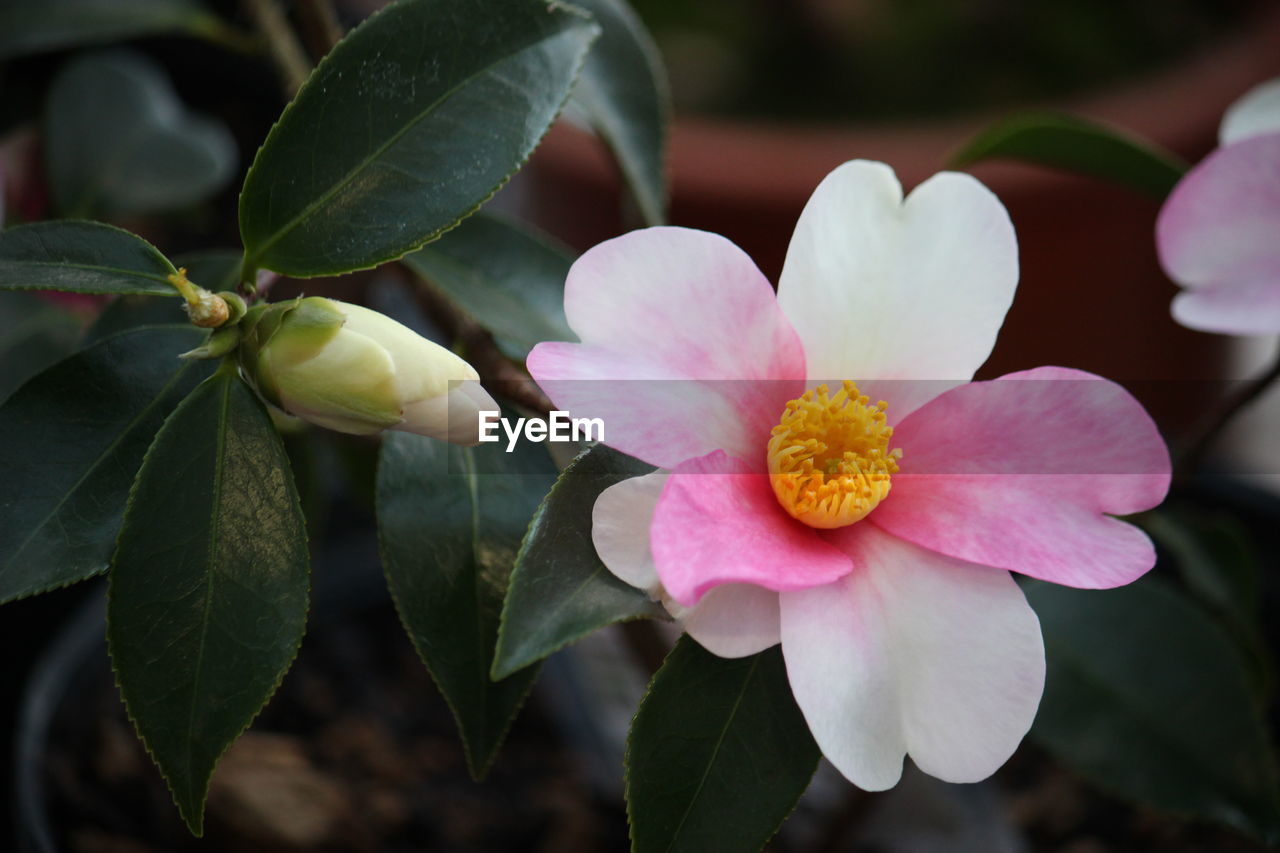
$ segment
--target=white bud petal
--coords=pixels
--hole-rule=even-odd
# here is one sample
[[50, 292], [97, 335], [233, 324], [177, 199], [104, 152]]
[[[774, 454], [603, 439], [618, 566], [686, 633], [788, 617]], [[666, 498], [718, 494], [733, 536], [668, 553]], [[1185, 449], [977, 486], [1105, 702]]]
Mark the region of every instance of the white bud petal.
[[415, 402], [405, 407], [404, 413], [405, 421], [393, 429], [434, 437], [465, 446], [479, 444], [479, 412], [484, 411], [496, 411], [500, 408], [477, 381], [469, 380], [461, 383], [447, 393]]

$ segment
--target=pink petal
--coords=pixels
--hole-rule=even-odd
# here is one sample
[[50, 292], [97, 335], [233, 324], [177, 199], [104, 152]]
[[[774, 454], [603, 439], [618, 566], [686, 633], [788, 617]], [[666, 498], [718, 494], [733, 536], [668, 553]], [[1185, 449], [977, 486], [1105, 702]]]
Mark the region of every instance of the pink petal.
[[780, 280], [778, 301], [804, 342], [810, 381], [887, 379], [968, 380], [988, 356], [1013, 297], [1018, 275], [1017, 246], [1013, 228], [1001, 202], [972, 176], [941, 172], [920, 185], [905, 200], [894, 172], [883, 164], [857, 160], [838, 167], [816, 189], [796, 226]]
[[1275, 280], [1228, 284], [1222, 286], [1185, 290], [1175, 297], [1171, 306], [1173, 317], [1182, 325], [1198, 330], [1243, 335], [1258, 335], [1273, 334], [1280, 330], [1280, 273]]
[[779, 593], [756, 585], [731, 583], [717, 586], [707, 591], [694, 607], [685, 609], [674, 603], [667, 605], [672, 616], [681, 622], [686, 632], [711, 653], [724, 658], [739, 658], [758, 653], [780, 642]]
[[762, 651], [780, 642], [778, 593], [757, 586], [742, 584], [724, 584], [707, 591], [695, 606], [686, 608], [663, 596], [650, 546], [650, 530], [655, 508], [670, 472], [659, 471], [617, 483], [601, 493], [593, 508], [592, 540], [601, 559], [614, 575], [630, 585], [648, 591], [653, 598], [663, 597], [667, 609], [692, 637], [714, 654], [728, 658], [745, 657]]
[[629, 585], [642, 589], [656, 597], [660, 589], [649, 541], [651, 524], [655, 508], [669, 472], [658, 471], [649, 474], [624, 480], [604, 490], [597, 498], [592, 511], [592, 540], [597, 553], [610, 572]]
[[834, 537], [855, 561], [855, 571], [829, 586], [780, 593], [782, 646], [792, 691], [825, 757], [853, 783], [867, 790], [883, 790], [897, 783], [907, 754], [927, 773], [949, 782], [973, 782], [986, 778], [1007, 760], [1031, 726], [1043, 691], [1045, 664], [1038, 619], [1008, 573], [958, 561], [893, 538], [872, 526], [858, 524], [842, 530]]
[[1108, 588], [1131, 582], [1151, 568], [1155, 557], [1150, 541], [1138, 528], [1109, 516], [1140, 512], [1160, 503], [1168, 489], [1170, 466], [1167, 448], [1143, 407], [1118, 385], [1084, 372], [1059, 368], [1040, 368], [956, 388], [927, 404], [900, 424], [892, 441], [905, 452], [889, 495], [867, 518], [880, 528], [919, 545], [973, 563], [1007, 569], [1065, 585], [1086, 588]]
[[774, 591], [791, 590], [829, 583], [850, 571], [850, 558], [818, 536], [817, 531], [793, 519], [778, 505], [767, 475], [757, 468], [719, 451], [677, 466], [669, 478], [654, 513], [650, 539], [658, 575], [669, 595], [682, 606], [691, 607], [712, 587], [728, 583], [754, 584]]
[[572, 266], [565, 288], [566, 317], [582, 344], [544, 343], [535, 347], [528, 360], [530, 372], [560, 409], [605, 420], [607, 444], [652, 464], [668, 468], [720, 448], [742, 456], [760, 455], [787, 400], [801, 393], [805, 374], [803, 348], [779, 307], [769, 283], [742, 251], [720, 236], [690, 229], [663, 227], [633, 232], [593, 247]]
[[1280, 196], [1280, 132], [1245, 139], [1215, 151], [1187, 174], [1170, 195], [1157, 220], [1156, 233], [1160, 260], [1169, 276], [1189, 291], [1180, 296], [1174, 307], [1175, 319], [1190, 328], [1234, 334], [1263, 334], [1280, 332]]

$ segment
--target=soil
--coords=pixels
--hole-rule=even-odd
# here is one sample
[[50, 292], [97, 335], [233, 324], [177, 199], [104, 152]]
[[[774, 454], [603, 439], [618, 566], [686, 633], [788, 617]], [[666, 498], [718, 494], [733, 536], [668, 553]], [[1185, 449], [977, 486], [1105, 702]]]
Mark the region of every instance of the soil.
[[597, 802], [535, 697], [520, 714], [488, 778], [482, 784], [471, 781], [450, 712], [409, 644], [389, 604], [381, 604], [340, 623], [309, 632], [295, 664], [266, 709], [223, 759], [213, 777], [203, 839], [193, 839], [181, 822], [156, 769], [140, 745], [118, 699], [104, 653], [94, 664], [92, 699], [65, 704], [53, 727], [49, 769], [53, 820], [61, 848], [76, 853], [158, 853], [162, 851], [416, 851], [523, 851], [553, 853], [627, 850], [626, 818], [619, 803]]
[[[629, 848], [624, 808], [615, 791], [601, 791], [587, 782], [589, 763], [566, 742], [545, 677], [515, 722], [485, 782], [471, 780], [451, 714], [405, 636], [384, 591], [351, 593], [341, 584], [324, 589], [339, 565], [351, 565], [378, 581], [374, 546], [371, 542], [333, 552], [334, 559], [317, 567], [314, 615], [297, 660], [266, 709], [224, 758], [213, 777], [203, 840], [188, 834], [154, 765], [141, 747], [117, 697], [104, 646], [93, 651], [78, 678], [77, 701], [61, 701], [50, 731], [46, 786], [59, 850], [71, 853], [159, 853], [163, 851], [321, 853], [622, 853]], [[825, 767], [780, 836], [768, 846], [769, 853], [997, 853], [993, 849], [960, 841], [978, 831], [1020, 835], [1028, 853], [1262, 853], [1264, 846], [1227, 828], [1127, 805], [1096, 790], [1028, 741], [990, 783], [991, 813], [979, 814], [963, 786], [905, 784], [881, 795], [858, 792]], [[1273, 499], [1253, 505], [1238, 493], [1205, 492], [1204, 501], [1222, 500], [1264, 538], [1258, 543], [1268, 555], [1280, 548]], [[1267, 584], [1267, 612], [1280, 606], [1274, 585]], [[1280, 648], [1280, 629], [1270, 625], [1271, 648]]]

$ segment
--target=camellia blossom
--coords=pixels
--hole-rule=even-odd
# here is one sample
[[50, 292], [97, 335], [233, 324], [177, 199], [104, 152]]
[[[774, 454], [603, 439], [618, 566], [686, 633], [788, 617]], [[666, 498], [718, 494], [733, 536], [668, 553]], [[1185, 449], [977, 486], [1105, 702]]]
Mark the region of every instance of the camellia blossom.
[[1220, 129], [1220, 147], [1189, 171], [1173, 191], [1159, 214], [1156, 230], [1159, 259], [1168, 275], [1184, 288], [1171, 305], [1175, 319], [1189, 328], [1231, 334], [1280, 334], [1280, 78], [1254, 88], [1226, 111]]
[[748, 656], [780, 643], [792, 692], [823, 754], [848, 778], [865, 789], [885, 789], [899, 780], [905, 754], [931, 775], [953, 782], [980, 781], [1002, 765], [1029, 729], [1042, 695], [1046, 664], [1039, 624], [1010, 570], [1075, 587], [1106, 588], [1134, 581], [1154, 564], [1153, 546], [1141, 531], [1115, 517], [1158, 505], [1170, 482], [1168, 453], [1149, 415], [1122, 387], [1086, 373], [1049, 366], [979, 383], [968, 381], [990, 352], [1017, 285], [1017, 243], [1005, 209], [987, 189], [966, 174], [939, 173], [906, 197], [887, 165], [860, 161], [842, 165], [821, 183], [797, 223], [777, 292], [739, 248], [717, 235], [670, 226], [636, 231], [592, 248], [573, 265], [565, 286], [566, 317], [582, 343], [540, 343], [529, 356], [529, 370], [559, 408], [605, 419], [609, 444], [660, 469], [604, 490], [593, 509], [593, 541], [603, 561], [616, 576], [659, 597], [694, 639], [720, 657]]
[[467, 445], [479, 443], [479, 412], [499, 408], [479, 383], [475, 369], [462, 358], [383, 314], [363, 307], [321, 297], [307, 297], [252, 309], [242, 322], [243, 340], [238, 351], [242, 368], [263, 397], [287, 413], [329, 429], [350, 434], [373, 434], [386, 429], [406, 431]]

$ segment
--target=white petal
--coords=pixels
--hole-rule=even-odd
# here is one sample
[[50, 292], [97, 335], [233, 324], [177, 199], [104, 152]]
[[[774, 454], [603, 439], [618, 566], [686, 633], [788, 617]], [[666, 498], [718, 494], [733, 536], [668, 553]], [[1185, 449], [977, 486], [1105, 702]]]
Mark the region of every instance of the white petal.
[[1042, 694], [1045, 666], [1039, 622], [1009, 573], [958, 561], [896, 539], [869, 525], [855, 525], [842, 534], [842, 544], [854, 559], [855, 571], [837, 584], [781, 594], [782, 645], [793, 692], [824, 755], [851, 781], [867, 790], [881, 790], [896, 784], [907, 753], [923, 771], [949, 782], [973, 782], [987, 777], [1007, 760], [1030, 727]]
[[646, 590], [655, 599], [661, 599], [667, 609], [692, 637], [712, 653], [725, 658], [745, 657], [767, 649], [780, 641], [778, 593], [748, 584], [725, 584], [710, 590], [693, 608], [683, 608], [664, 594], [656, 570], [650, 544], [650, 528], [655, 509], [670, 472], [657, 471], [650, 474], [625, 480], [604, 490], [597, 499], [592, 512], [592, 540], [601, 559], [613, 574], [631, 586]]
[[466, 446], [473, 446], [479, 443], [480, 435], [479, 412], [499, 412], [499, 406], [478, 382], [469, 380], [456, 384], [448, 393], [407, 404], [404, 409], [404, 422], [391, 428], [427, 436]]
[[780, 642], [779, 593], [755, 585], [734, 583], [715, 587], [706, 593], [693, 608], [682, 608], [673, 602], [667, 603], [667, 608], [677, 620], [681, 621], [686, 632], [710, 652], [723, 658], [738, 658], [756, 654]]
[[1224, 146], [1254, 136], [1280, 132], [1280, 77], [1256, 86], [1230, 106], [1223, 117], [1219, 134], [1220, 145]]
[[623, 582], [658, 596], [659, 582], [650, 545], [650, 526], [658, 500], [669, 475], [667, 471], [656, 471], [646, 475], [625, 480], [607, 488], [598, 497], [592, 510], [592, 541], [604, 565]]
[[942, 172], [917, 187], [904, 202], [900, 185], [889, 166], [855, 160], [836, 169], [818, 187], [798, 221], [781, 276], [778, 300], [803, 341], [810, 380], [867, 379], [969, 379], [988, 356], [1013, 296], [1018, 274], [1016, 238], [1005, 209], [998, 199], [972, 176]]
[[760, 457], [786, 401], [802, 393], [805, 370], [801, 342], [782, 313], [771, 284], [742, 250], [719, 235], [678, 227], [657, 227], [634, 231], [595, 246], [573, 264], [565, 284], [565, 316], [582, 343], [544, 342], [535, 347], [527, 359], [528, 370], [559, 409], [571, 411], [576, 417], [599, 417], [607, 424], [608, 445], [664, 469], [720, 449], [748, 458]]
[[376, 311], [357, 305], [329, 300], [345, 317], [344, 331], [358, 332], [376, 341], [387, 351], [395, 366], [397, 387], [402, 400], [413, 401], [444, 395], [453, 383], [464, 380], [478, 380], [478, 374], [470, 364], [450, 350], [421, 336], [408, 327]]

